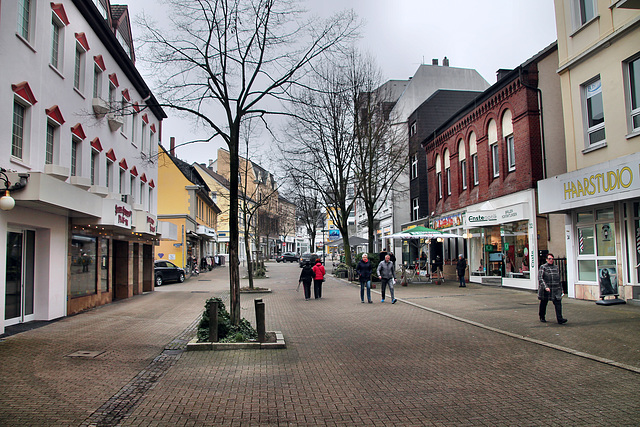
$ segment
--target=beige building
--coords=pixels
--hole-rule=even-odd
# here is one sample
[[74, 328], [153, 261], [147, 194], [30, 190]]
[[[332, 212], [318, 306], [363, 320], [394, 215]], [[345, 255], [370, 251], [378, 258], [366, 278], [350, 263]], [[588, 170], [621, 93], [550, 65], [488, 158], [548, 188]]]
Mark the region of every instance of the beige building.
[[558, 72], [561, 78], [566, 150], [567, 172], [538, 183], [540, 213], [563, 213], [565, 217], [565, 235], [567, 258], [568, 295], [572, 297], [589, 300], [612, 299], [618, 294], [623, 301], [640, 298], [640, 181], [640, 2], [628, 0], [555, 0], [559, 58]]

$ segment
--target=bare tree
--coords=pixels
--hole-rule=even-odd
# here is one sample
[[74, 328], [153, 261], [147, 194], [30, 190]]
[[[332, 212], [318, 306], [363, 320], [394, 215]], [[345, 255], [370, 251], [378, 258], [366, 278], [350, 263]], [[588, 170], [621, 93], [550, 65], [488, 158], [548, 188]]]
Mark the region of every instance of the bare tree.
[[232, 218], [238, 218], [238, 187], [240, 126], [247, 117], [259, 117], [264, 120], [267, 115], [280, 113], [279, 107], [270, 107], [268, 100], [286, 99], [286, 94], [316, 61], [336, 50], [353, 37], [358, 26], [353, 12], [342, 13], [323, 22], [304, 19], [305, 14], [299, 10], [295, 0], [168, 0], [173, 10], [167, 15], [172, 23], [171, 31], [161, 29], [143, 17], [141, 21], [147, 34], [144, 46], [148, 50], [145, 56], [155, 67], [152, 71], [158, 79], [155, 85], [160, 105], [194, 117], [212, 132], [210, 139], [221, 137], [227, 145], [230, 153], [230, 240], [229, 244], [230, 266], [230, 314], [233, 325], [240, 322], [238, 251], [239, 223]]
[[[308, 184], [308, 177], [304, 176], [294, 169], [287, 170], [287, 181], [290, 185], [292, 189], [291, 191], [296, 208], [296, 219], [298, 224], [302, 224], [305, 228], [310, 241], [309, 240], [310, 247], [314, 247], [316, 234], [317, 234], [318, 228], [322, 229], [326, 215], [318, 191], [313, 186]], [[314, 174], [319, 170], [312, 168], [307, 175]]]
[[351, 102], [347, 76], [343, 68], [330, 65], [319, 70], [313, 84], [318, 90], [307, 90], [298, 94], [296, 105], [296, 119], [292, 120], [287, 131], [289, 138], [296, 144], [280, 144], [284, 162], [303, 182], [306, 188], [312, 189], [319, 195], [326, 213], [340, 231], [343, 238], [346, 262], [350, 264], [351, 258], [348, 227], [348, 219], [355, 202], [354, 160], [356, 160], [353, 137], [353, 103]]
[[385, 206], [385, 202], [393, 190], [399, 177], [406, 168], [408, 161], [407, 147], [402, 144], [392, 126], [393, 118], [388, 116], [396, 101], [390, 89], [383, 82], [380, 71], [371, 57], [354, 51], [351, 55], [349, 72], [354, 115], [354, 139], [358, 158], [354, 165], [358, 189], [357, 194], [363, 205], [367, 216], [368, 240], [368, 252], [374, 252], [376, 217]]

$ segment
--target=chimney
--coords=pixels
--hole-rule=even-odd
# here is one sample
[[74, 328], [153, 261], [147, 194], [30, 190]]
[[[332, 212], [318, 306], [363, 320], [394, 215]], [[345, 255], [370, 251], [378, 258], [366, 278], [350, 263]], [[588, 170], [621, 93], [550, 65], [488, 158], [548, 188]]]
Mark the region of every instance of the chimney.
[[443, 63], [441, 64], [445, 67], [448, 67], [449, 65], [449, 60], [446, 56], [443, 59]]
[[170, 137], [170, 151], [169, 151], [171, 155], [175, 157], [175, 137]]
[[508, 69], [498, 69], [496, 73], [497, 77], [497, 81], [499, 81], [503, 79], [505, 77], [511, 72], [514, 70]]
[[432, 65], [437, 66], [438, 66], [438, 59], [434, 58], [433, 60], [432, 58]]
[[213, 171], [212, 166], [214, 162], [214, 160], [212, 159], [208, 159], [208, 164], [207, 168]]

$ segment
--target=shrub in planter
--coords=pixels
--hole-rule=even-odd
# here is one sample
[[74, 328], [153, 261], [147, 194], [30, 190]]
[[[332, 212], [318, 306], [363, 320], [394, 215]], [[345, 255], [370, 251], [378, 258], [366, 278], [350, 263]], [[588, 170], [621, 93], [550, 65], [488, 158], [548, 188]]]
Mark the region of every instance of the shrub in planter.
[[218, 334], [219, 342], [243, 342], [257, 339], [257, 332], [245, 318], [242, 318], [238, 326], [231, 325], [230, 316], [223, 302], [220, 298], [215, 297], [207, 300], [205, 304], [205, 309], [198, 327], [197, 336], [199, 342], [210, 342], [209, 333], [209, 326], [210, 322], [209, 315], [209, 310], [212, 302], [218, 301]]

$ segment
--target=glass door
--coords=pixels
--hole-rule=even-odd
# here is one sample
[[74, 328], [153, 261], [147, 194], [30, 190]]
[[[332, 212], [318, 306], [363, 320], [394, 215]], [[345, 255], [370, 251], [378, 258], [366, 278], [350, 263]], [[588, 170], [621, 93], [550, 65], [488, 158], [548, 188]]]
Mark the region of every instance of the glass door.
[[8, 231], [7, 235], [5, 309], [5, 325], [9, 326], [18, 323], [33, 320], [34, 316], [34, 272], [35, 232], [31, 230], [24, 230], [20, 231]]

